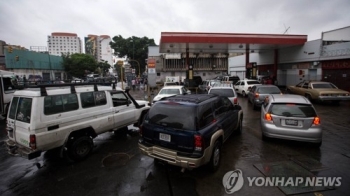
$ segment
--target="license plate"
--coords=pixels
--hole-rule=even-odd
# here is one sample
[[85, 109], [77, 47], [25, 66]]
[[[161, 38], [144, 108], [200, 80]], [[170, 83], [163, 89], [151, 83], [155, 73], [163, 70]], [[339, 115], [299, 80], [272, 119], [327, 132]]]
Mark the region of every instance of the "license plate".
[[159, 136], [159, 138], [160, 140], [170, 142], [171, 140], [171, 136], [167, 134], [160, 133]]
[[298, 121], [296, 120], [294, 120], [286, 119], [285, 122], [286, 125], [297, 126], [298, 125]]

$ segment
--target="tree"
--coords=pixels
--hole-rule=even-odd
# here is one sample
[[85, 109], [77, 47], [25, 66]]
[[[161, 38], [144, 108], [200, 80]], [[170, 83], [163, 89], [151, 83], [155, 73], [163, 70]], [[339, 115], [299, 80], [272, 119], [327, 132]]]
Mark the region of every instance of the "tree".
[[[133, 61], [129, 62], [130, 63], [132, 67], [136, 69], [136, 74], [138, 75], [142, 75], [142, 74], [145, 70], [146, 61], [144, 60], [148, 58], [148, 46], [156, 46], [154, 39], [150, 39], [147, 37], [142, 37], [142, 38], [134, 36], [125, 39], [120, 35], [116, 36], [115, 35], [110, 43], [111, 48], [114, 49], [114, 54], [121, 58], [126, 56], [131, 59], [134, 60], [138, 61], [140, 65], [140, 69], [141, 73], [137, 73], [139, 72], [138, 65], [137, 63]], [[116, 66], [117, 70], [119, 66]]]
[[63, 58], [62, 64], [66, 72], [71, 76], [81, 78], [85, 76], [87, 71], [88, 72], [93, 72], [97, 69], [98, 65], [96, 61], [91, 55], [75, 53], [76, 54], [62, 54], [62, 58]]
[[109, 70], [112, 66], [110, 64], [109, 65], [107, 61], [102, 61], [104, 62], [99, 62], [97, 66], [102, 70], [102, 75], [105, 76], [106, 74], [107, 72], [108, 74]]

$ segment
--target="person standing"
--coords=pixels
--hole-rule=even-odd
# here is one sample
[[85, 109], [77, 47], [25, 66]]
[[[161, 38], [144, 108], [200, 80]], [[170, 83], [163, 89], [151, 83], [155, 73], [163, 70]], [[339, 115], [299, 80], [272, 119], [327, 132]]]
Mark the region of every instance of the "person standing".
[[136, 82], [135, 79], [132, 79], [132, 86], [134, 92], [135, 90], [135, 86]]

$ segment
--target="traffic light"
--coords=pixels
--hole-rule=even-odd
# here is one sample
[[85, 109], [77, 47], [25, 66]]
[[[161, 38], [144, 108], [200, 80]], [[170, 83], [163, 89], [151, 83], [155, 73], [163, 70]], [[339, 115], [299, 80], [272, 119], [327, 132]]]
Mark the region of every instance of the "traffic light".
[[19, 56], [17, 54], [15, 57], [16, 62], [17, 61], [19, 61]]
[[10, 46], [9, 45], [8, 52], [11, 53], [13, 52], [13, 48]]

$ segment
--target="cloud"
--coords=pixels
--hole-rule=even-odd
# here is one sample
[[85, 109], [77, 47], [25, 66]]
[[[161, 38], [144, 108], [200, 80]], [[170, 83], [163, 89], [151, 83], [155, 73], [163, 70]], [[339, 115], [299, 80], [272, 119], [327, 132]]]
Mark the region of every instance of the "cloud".
[[350, 26], [350, 1], [346, 0], [321, 1], [315, 0], [292, 0], [268, 0], [260, 1], [248, 0], [244, 1], [224, 0], [149, 0], [145, 1], [135, 0], [77, 0], [73, 1], [67, 0], [13, 0], [11, 1], [0, 1], [0, 25], [0, 40], [16, 45], [21, 45], [28, 48], [32, 46], [47, 46], [47, 36], [54, 32], [63, 32], [76, 33], [82, 39], [89, 34], [115, 36], [120, 35], [126, 38], [133, 36], [153, 38], [157, 44], [159, 44], [161, 32], [205, 32], [228, 33], [256, 33], [279, 34], [283, 33], [308, 35], [309, 40], [320, 39], [322, 32]]

